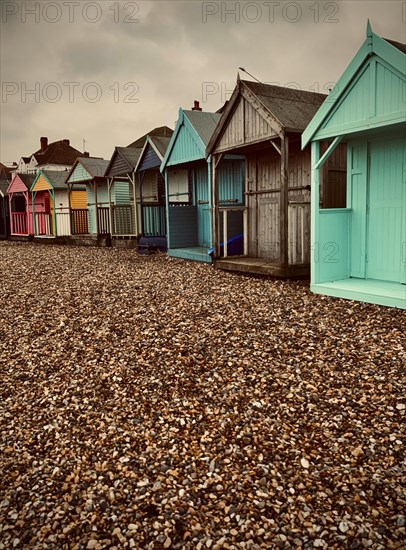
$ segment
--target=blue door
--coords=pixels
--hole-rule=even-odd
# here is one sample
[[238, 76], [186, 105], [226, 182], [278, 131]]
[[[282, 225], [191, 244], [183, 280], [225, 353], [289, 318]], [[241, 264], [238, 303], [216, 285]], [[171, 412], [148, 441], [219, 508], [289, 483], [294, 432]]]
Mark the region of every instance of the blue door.
[[367, 201], [367, 243], [366, 274], [367, 278], [387, 281], [404, 282], [405, 259], [402, 255], [406, 240], [406, 227], [405, 223], [406, 211], [406, 198], [404, 166], [406, 159], [406, 145], [403, 139], [370, 142], [369, 183]]

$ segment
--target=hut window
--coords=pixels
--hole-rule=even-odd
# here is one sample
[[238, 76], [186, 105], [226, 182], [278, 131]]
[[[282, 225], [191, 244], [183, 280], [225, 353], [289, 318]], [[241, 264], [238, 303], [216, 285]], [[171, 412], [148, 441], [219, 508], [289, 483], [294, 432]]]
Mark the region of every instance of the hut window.
[[169, 202], [172, 203], [185, 203], [189, 204], [191, 200], [189, 181], [188, 174], [188, 170], [173, 170], [168, 172], [168, 180]]
[[[333, 152], [322, 167], [320, 171], [320, 209], [344, 208], [347, 206], [347, 147], [345, 143], [339, 145]], [[330, 144], [326, 142], [321, 142], [320, 147], [320, 155], [324, 154]]]
[[146, 172], [144, 178], [142, 186], [142, 199], [144, 203], [150, 203], [150, 202], [154, 203], [158, 202], [158, 180], [156, 172]]

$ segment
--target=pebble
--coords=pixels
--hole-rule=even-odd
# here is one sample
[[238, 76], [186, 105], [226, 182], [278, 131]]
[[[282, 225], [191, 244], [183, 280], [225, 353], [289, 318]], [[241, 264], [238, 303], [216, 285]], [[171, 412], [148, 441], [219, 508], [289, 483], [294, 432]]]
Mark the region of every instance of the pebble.
[[125, 249], [82, 248], [1, 241], [0, 250], [1, 307], [0, 312], [0, 515], [1, 535], [0, 550], [25, 546], [35, 548], [171, 548], [194, 549], [342, 548], [401, 549], [406, 536], [404, 508], [404, 367], [406, 360], [406, 323], [404, 311], [310, 294], [307, 281], [284, 281], [223, 272], [206, 265], [169, 258], [162, 254], [142, 256]]

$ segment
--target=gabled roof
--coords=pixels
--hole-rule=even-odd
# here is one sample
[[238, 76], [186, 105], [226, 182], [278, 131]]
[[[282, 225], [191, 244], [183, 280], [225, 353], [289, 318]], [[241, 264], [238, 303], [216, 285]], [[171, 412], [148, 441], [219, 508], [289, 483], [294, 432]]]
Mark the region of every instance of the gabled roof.
[[152, 148], [158, 158], [159, 162], [162, 162], [163, 158], [171, 140], [171, 138], [167, 137], [152, 136], [152, 137], [148, 135], [144, 146], [139, 157], [137, 164], [134, 171], [138, 171], [140, 167], [145, 156], [146, 151], [150, 148]]
[[204, 159], [206, 147], [221, 117], [220, 113], [216, 113], [188, 110], [184, 110], [180, 107], [178, 120], [160, 168], [161, 172], [165, 169], [181, 130], [184, 125], [194, 137], [202, 159]]
[[81, 157], [77, 159], [79, 163], [80, 162], [93, 178], [103, 177], [106, 169], [110, 161], [99, 158], [91, 157]]
[[[135, 169], [141, 154], [142, 148], [126, 147], [122, 147], [116, 146], [112, 156], [106, 168], [104, 176], [109, 177], [125, 176], [135, 171]], [[121, 167], [117, 168], [117, 163]]]
[[15, 185], [16, 180], [20, 180], [26, 188], [27, 191], [29, 191], [34, 180], [36, 176], [35, 174], [27, 174], [21, 173], [23, 174], [17, 173], [19, 174], [15, 174], [10, 183], [8, 187], [7, 192], [8, 193], [12, 192], [12, 189]]
[[384, 38], [384, 40], [390, 44], [403, 53], [405, 53], [406, 55], [406, 44], [401, 43], [393, 40]]
[[327, 96], [323, 94], [283, 87], [242, 80], [242, 85], [247, 87], [270, 113], [280, 122], [285, 131], [303, 131]]
[[[78, 164], [81, 164], [86, 171], [89, 175], [91, 179], [105, 179], [104, 175], [107, 167], [110, 161], [95, 157], [78, 157], [65, 177], [65, 183], [68, 183], [70, 177], [73, 173]], [[84, 181], [89, 181], [87, 180], [81, 180]]]
[[333, 92], [337, 91], [336, 93], [332, 93], [320, 108], [305, 130], [302, 135], [302, 148], [304, 148], [312, 139], [329, 115], [338, 104], [346, 93], [351, 83], [356, 76], [366, 60], [374, 54], [382, 59], [404, 76], [406, 68], [406, 45], [388, 39], [384, 39], [372, 32], [369, 20], [367, 26], [366, 38], [361, 47], [355, 55], [346, 69], [339, 79], [334, 88]]
[[162, 127], [157, 127], [150, 131], [146, 134], [135, 141], [129, 144], [128, 147], [132, 147], [141, 149], [143, 148], [148, 135], [150, 136], [171, 137], [173, 133], [173, 130], [166, 126], [160, 126]]
[[61, 165], [72, 165], [75, 161], [77, 157], [83, 154], [78, 150], [73, 147], [65, 140], [60, 140], [55, 142], [50, 143], [42, 153], [41, 148], [33, 154], [39, 166], [50, 164]]
[[171, 137], [149, 136], [148, 135], [148, 139], [156, 151], [159, 156], [160, 156], [162, 160], [168, 147], [170, 142]]
[[300, 132], [304, 130], [327, 96], [323, 94], [272, 85], [245, 80], [241, 80], [238, 75], [236, 86], [230, 99], [225, 106], [220, 121], [207, 146], [206, 157], [210, 155], [228, 124], [241, 97], [245, 98], [257, 110], [262, 111], [263, 116], [267, 116], [272, 121], [272, 125], [278, 133], [287, 132]]
[[49, 182], [50, 188], [57, 189], [64, 189], [69, 190], [65, 182], [66, 176], [66, 171], [58, 171], [44, 170], [40, 170], [37, 174], [31, 186], [30, 190], [32, 191], [38, 179], [42, 176]]

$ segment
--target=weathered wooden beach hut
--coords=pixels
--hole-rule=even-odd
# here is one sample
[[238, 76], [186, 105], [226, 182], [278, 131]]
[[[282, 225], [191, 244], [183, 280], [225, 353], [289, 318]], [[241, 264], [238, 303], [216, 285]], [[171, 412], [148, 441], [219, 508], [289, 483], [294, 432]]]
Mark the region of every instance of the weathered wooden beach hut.
[[[311, 232], [312, 236], [311, 290], [317, 293], [406, 309], [406, 114], [405, 101], [406, 79], [406, 45], [379, 37], [368, 23], [366, 39], [338, 81], [332, 93], [324, 103], [303, 133], [302, 146], [307, 148], [311, 142], [312, 160]], [[346, 194], [344, 203], [327, 210], [320, 201], [320, 188], [323, 183], [323, 168], [337, 146], [343, 143], [347, 146]], [[319, 147], [321, 140], [331, 142], [324, 154]]]
[[[10, 222], [10, 236], [27, 237], [33, 235], [32, 198], [30, 189], [36, 175], [30, 174], [20, 174], [16, 173], [13, 177], [7, 189], [7, 193], [9, 202]], [[43, 207], [37, 198], [37, 211], [41, 211]]]
[[[71, 235], [71, 212], [77, 209], [86, 208], [86, 190], [84, 186], [81, 187], [77, 186], [69, 195], [69, 189], [65, 181], [67, 172], [44, 170], [38, 172], [30, 189], [33, 201], [33, 218], [34, 236], [58, 237]], [[36, 208], [37, 200], [46, 207], [42, 211], [38, 212]]]
[[139, 211], [140, 231], [138, 245], [138, 251], [146, 253], [152, 250], [156, 250], [167, 251], [166, 224], [165, 181], [160, 171], [160, 167], [170, 142], [171, 137], [151, 136], [147, 136], [145, 144], [141, 152], [135, 171], [138, 176], [137, 186], [139, 190], [137, 194], [139, 205]]
[[[179, 109], [179, 117], [173, 134], [160, 168], [165, 178], [165, 191], [166, 201], [168, 254], [171, 256], [212, 263], [211, 249], [213, 245], [212, 230], [212, 160], [210, 155], [206, 158], [206, 147], [221, 117], [219, 113], [202, 112], [197, 102], [192, 110]], [[238, 205], [242, 200], [243, 166], [244, 162], [242, 156], [227, 156], [223, 162], [222, 170], [219, 174], [218, 180], [226, 201]], [[227, 237], [231, 240], [241, 233], [242, 227], [237, 222]]]
[[86, 208], [71, 208], [71, 229], [72, 235], [82, 235], [87, 234], [102, 242], [106, 237], [110, 237], [110, 217], [108, 183], [107, 179], [104, 175], [109, 161], [100, 158], [92, 157], [78, 157], [66, 177], [65, 182], [68, 185], [70, 197], [74, 191], [80, 189], [85, 185], [86, 193]]
[[[213, 232], [215, 265], [220, 268], [245, 272], [260, 273], [283, 277], [309, 274], [310, 252], [310, 147], [301, 152], [300, 135], [327, 96], [321, 94], [238, 79], [235, 89], [207, 146], [206, 157], [213, 156]], [[238, 209], [243, 218], [243, 246], [239, 257], [221, 245], [225, 233], [228, 234], [229, 218], [237, 210], [235, 206], [222, 202], [219, 190], [219, 175], [225, 154], [243, 154], [246, 161], [244, 199]]]

